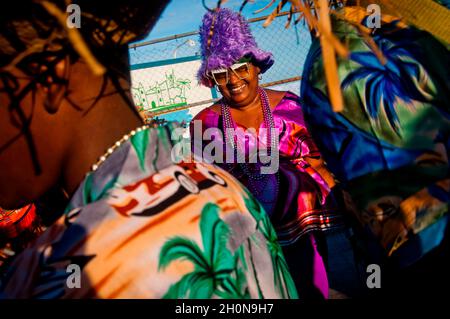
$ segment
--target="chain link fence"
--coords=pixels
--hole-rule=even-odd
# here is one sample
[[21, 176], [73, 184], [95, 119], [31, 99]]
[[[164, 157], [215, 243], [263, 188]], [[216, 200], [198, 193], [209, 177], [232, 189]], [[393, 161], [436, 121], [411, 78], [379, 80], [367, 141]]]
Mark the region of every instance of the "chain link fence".
[[[201, 62], [199, 36], [198, 30], [172, 36], [130, 45], [130, 57], [133, 99], [146, 119], [156, 118], [188, 122], [200, 111], [220, 98], [220, 94], [215, 88], [209, 89], [198, 84], [196, 77]], [[267, 16], [248, 20], [253, 34], [260, 48], [273, 53], [275, 62], [271, 69], [262, 75], [261, 86], [279, 90], [289, 90], [299, 95], [300, 83], [303, 65], [311, 43], [311, 38], [308, 28], [301, 22], [296, 25], [292, 22], [290, 27], [286, 29], [287, 17], [287, 11], [278, 15], [268, 27], [264, 28], [263, 24]]]

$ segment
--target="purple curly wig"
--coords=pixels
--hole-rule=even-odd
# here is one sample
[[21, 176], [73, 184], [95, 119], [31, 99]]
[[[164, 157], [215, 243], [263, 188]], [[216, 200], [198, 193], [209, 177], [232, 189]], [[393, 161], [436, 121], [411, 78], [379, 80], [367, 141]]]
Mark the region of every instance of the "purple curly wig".
[[[250, 58], [253, 64], [259, 67], [262, 74], [273, 65], [274, 61], [272, 54], [259, 49], [255, 40], [250, 31], [249, 25], [243, 17], [238, 13], [225, 8], [222, 8], [217, 11], [208, 12], [204, 15], [200, 29], [200, 39], [202, 55], [202, 64], [197, 76], [200, 83], [211, 88], [214, 84], [206, 74], [211, 71], [218, 68], [227, 68], [245, 56]], [[209, 47], [207, 43], [210, 36], [209, 35], [214, 14], [215, 17], [213, 33]]]

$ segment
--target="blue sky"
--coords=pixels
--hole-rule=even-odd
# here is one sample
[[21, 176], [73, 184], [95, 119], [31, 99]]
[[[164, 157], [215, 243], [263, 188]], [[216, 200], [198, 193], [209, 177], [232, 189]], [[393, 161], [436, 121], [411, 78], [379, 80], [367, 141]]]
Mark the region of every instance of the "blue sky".
[[[167, 6], [151, 32], [142, 42], [194, 31], [198, 31], [203, 16], [206, 12], [201, 0], [172, 0]], [[291, 25], [290, 29], [284, 29], [283, 25], [285, 24], [287, 17], [281, 17], [278, 21], [282, 24], [275, 28], [275, 21], [267, 29], [257, 28], [263, 23], [251, 24], [252, 32], [259, 46], [263, 49], [273, 53], [280, 67], [287, 54], [294, 54], [296, 48], [285, 46], [286, 43], [297, 43], [300, 47], [306, 42], [310, 42], [308, 31], [300, 25], [296, 26]], [[130, 49], [130, 63], [134, 65], [174, 58], [192, 56], [200, 54], [199, 35], [187, 37], [140, 47], [136, 50]], [[271, 0], [256, 0], [248, 2], [243, 11], [243, 16], [248, 19], [269, 15], [275, 9], [276, 5], [256, 14], [254, 12], [265, 7]], [[276, 68], [268, 74], [277, 73], [282, 78], [292, 77], [292, 63], [286, 63], [282, 69]], [[229, 0], [221, 5], [238, 12], [243, 0]], [[206, 0], [206, 5], [211, 8], [217, 4], [217, 0]], [[186, 41], [195, 41], [194, 45], [186, 45]], [[282, 10], [286, 12], [289, 8], [287, 4]], [[302, 52], [299, 56], [304, 58], [306, 52]], [[305, 30], [308, 35], [306, 39]]]
[[[147, 38], [141, 41], [146, 41], [181, 33], [196, 31], [200, 26], [202, 17], [206, 11], [202, 4], [202, 0], [172, 0], [168, 5], [155, 26]], [[248, 19], [254, 18], [260, 16], [268, 15], [276, 7], [274, 6], [258, 14], [253, 14], [254, 11], [262, 8], [270, 2], [270, 0], [255, 0], [254, 3], [248, 2], [243, 11], [243, 15]], [[243, 0], [229, 0], [221, 6], [238, 11]], [[215, 6], [218, 0], [206, 0], [206, 5], [211, 8]]]

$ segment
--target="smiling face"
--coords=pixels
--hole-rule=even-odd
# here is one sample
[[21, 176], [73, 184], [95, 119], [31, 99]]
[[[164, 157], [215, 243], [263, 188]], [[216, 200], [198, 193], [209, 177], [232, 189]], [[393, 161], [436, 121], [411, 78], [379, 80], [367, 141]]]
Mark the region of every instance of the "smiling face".
[[258, 74], [260, 73], [260, 69], [256, 66], [251, 63], [252, 62], [248, 62], [248, 75], [244, 78], [240, 77], [234, 72], [228, 69], [228, 83], [222, 85], [218, 85], [219, 90], [223, 96], [227, 103], [229, 103], [231, 107], [235, 107], [237, 108], [244, 107], [252, 103], [256, 98], [258, 94]]

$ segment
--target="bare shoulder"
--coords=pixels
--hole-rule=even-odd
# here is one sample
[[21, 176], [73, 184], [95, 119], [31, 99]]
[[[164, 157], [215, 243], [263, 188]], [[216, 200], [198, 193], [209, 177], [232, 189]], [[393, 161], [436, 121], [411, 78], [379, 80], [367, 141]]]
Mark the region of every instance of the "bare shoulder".
[[212, 111], [220, 115], [221, 113], [221, 105], [216, 103], [214, 104], [209, 107], [208, 108]]
[[221, 109], [219, 104], [214, 104], [212, 105], [207, 107], [200, 111], [193, 119], [194, 120], [198, 119], [207, 114], [204, 113], [214, 112], [219, 114], [220, 116], [221, 112]]
[[267, 93], [271, 107], [272, 109], [276, 107], [285, 96], [287, 93], [287, 91], [280, 91], [268, 89], [264, 89]]

